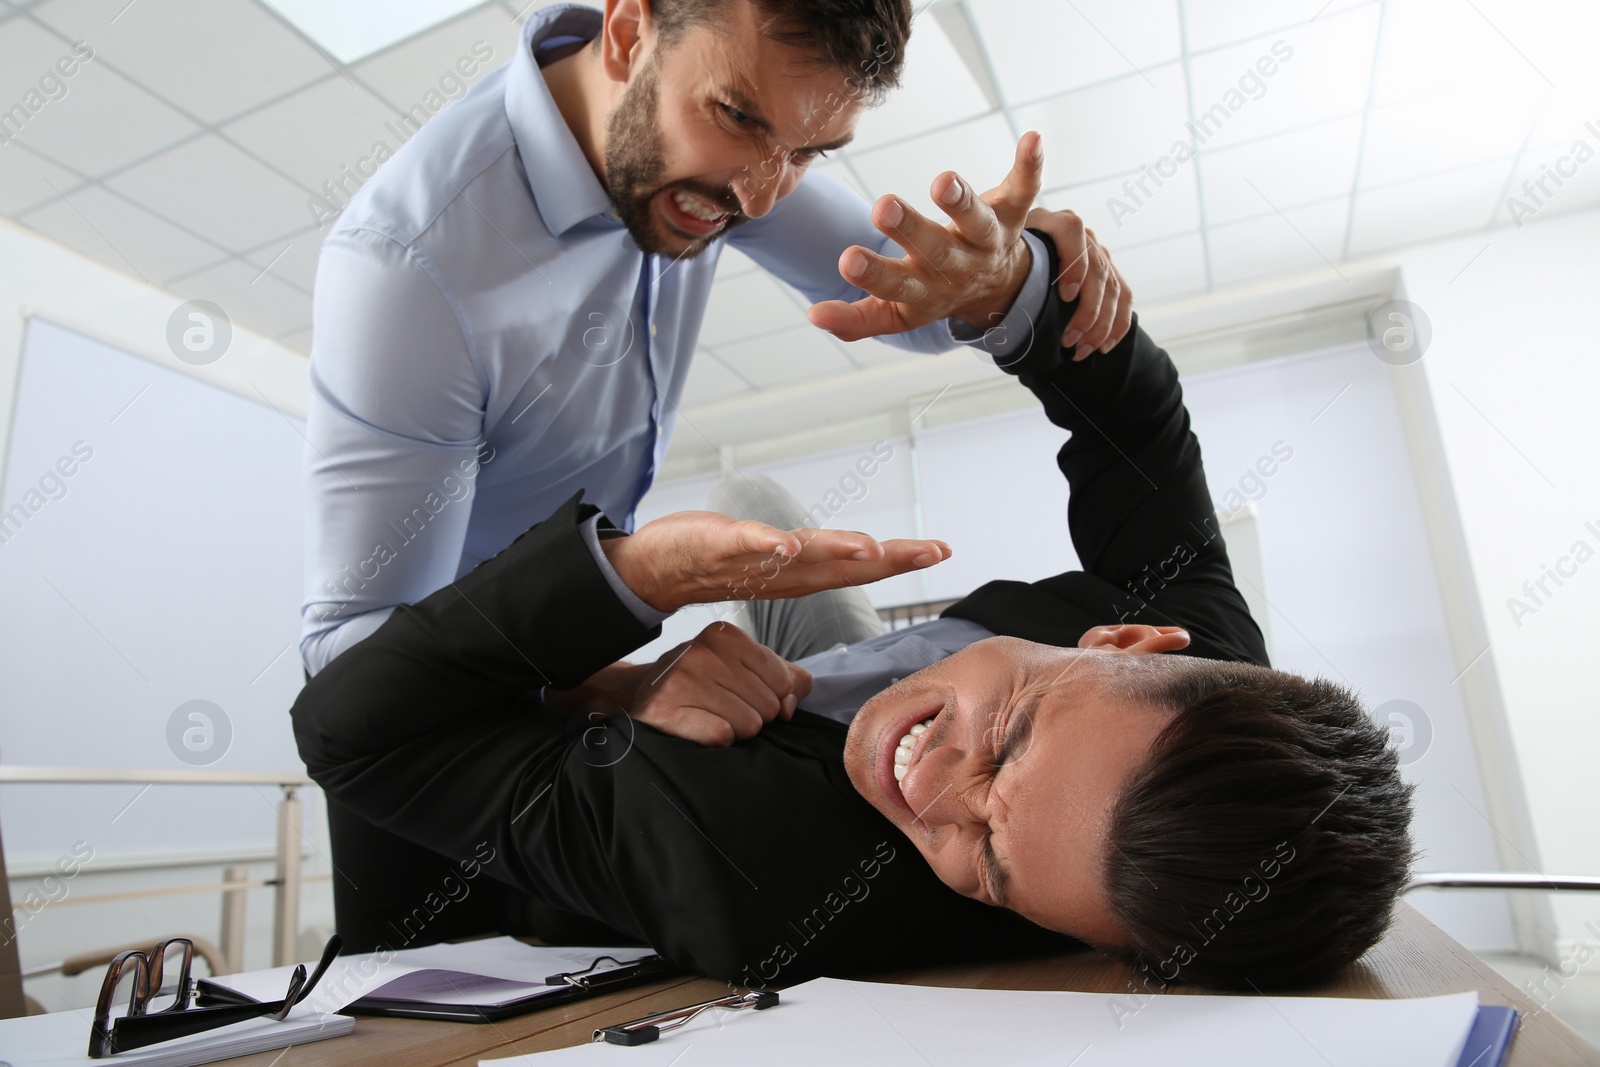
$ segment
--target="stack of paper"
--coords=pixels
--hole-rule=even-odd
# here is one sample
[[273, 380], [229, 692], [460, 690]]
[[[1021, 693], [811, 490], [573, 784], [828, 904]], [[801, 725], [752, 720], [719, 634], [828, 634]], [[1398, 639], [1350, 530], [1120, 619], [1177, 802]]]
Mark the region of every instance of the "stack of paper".
[[[108, 1059], [90, 1059], [87, 1053], [93, 1010], [65, 1011], [0, 1021], [0, 1053], [11, 1067], [130, 1067], [186, 1067], [350, 1034], [354, 1019], [312, 1011], [301, 1005], [282, 1022], [269, 1018], [250, 1020], [140, 1049], [119, 1053]], [[279, 988], [276, 995], [281, 998], [284, 989]]]
[[807, 1067], [831, 1063], [861, 1063], [881, 1067], [965, 1067], [972, 1064], [1036, 1065], [1042, 1067], [1139, 1067], [1180, 1063], [1186, 1067], [1455, 1067], [1478, 1009], [1477, 993], [1403, 1000], [1002, 991], [897, 985], [820, 979], [781, 991], [781, 1004], [763, 1011], [707, 1012], [690, 1024], [639, 1048], [594, 1044], [481, 1064], [525, 1064], [529, 1067], [592, 1067], [597, 1064], [661, 1067], [676, 1063], [698, 1067]]

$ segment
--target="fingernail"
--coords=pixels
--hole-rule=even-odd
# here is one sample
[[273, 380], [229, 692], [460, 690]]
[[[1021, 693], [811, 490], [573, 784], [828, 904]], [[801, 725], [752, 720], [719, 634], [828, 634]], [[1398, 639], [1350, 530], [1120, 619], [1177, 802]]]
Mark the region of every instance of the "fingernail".
[[852, 559], [860, 561], [866, 561], [871, 559], [870, 553], [866, 550], [859, 550], [852, 554]]
[[1082, 340], [1083, 334], [1081, 330], [1072, 330], [1067, 333], [1063, 339], [1063, 347], [1072, 347], [1078, 344]]
[[885, 207], [883, 211], [884, 224], [892, 227], [900, 224], [904, 217], [904, 209], [898, 200], [891, 200]]
[[1070, 283], [1063, 292], [1063, 299], [1067, 301], [1075, 300], [1081, 291], [1081, 283]]
[[866, 272], [867, 266], [867, 261], [865, 256], [859, 252], [852, 252], [846, 259], [844, 266], [846, 275], [858, 276]]
[[1033, 158], [1037, 161], [1043, 159], [1044, 155], [1043, 140], [1042, 135], [1037, 138], [1032, 152]]
[[792, 692], [783, 699], [783, 707], [786, 714], [792, 713], [795, 709], [797, 705], [797, 698]]
[[1093, 346], [1088, 344], [1080, 344], [1077, 349], [1074, 356], [1074, 360], [1081, 360], [1085, 358], [1094, 351]]
[[937, 557], [927, 553], [919, 553], [912, 561], [914, 566], [919, 567], [927, 567], [939, 561]]
[[953, 178], [942, 198], [942, 202], [947, 205], [954, 205], [960, 200], [963, 194], [963, 186], [959, 178]]

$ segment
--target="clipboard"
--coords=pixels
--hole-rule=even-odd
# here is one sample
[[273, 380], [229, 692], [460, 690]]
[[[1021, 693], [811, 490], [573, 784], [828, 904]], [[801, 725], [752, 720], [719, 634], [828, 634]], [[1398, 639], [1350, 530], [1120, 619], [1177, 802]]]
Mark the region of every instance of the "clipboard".
[[[356, 999], [339, 1010], [340, 1015], [407, 1018], [476, 1023], [490, 1023], [686, 972], [655, 952], [631, 959], [607, 955], [598, 956], [585, 968], [550, 975], [544, 978], [545, 990], [509, 1000], [486, 1003], [436, 1003], [421, 999], [386, 997], [372, 994]], [[200, 979], [195, 984], [202, 1003], [224, 1003], [250, 999], [223, 985]], [[612, 966], [601, 968], [608, 961]]]

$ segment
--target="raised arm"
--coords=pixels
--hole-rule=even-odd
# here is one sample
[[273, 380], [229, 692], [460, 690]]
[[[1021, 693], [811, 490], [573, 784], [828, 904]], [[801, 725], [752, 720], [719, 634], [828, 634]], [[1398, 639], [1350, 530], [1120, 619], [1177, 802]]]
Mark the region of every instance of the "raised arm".
[[[1105, 622], [1163, 622], [1194, 627], [1247, 658], [1266, 663], [1264, 643], [1236, 587], [1205, 477], [1199, 442], [1192, 431], [1176, 369], [1168, 355], [1140, 327], [1135, 314], [1131, 332], [1109, 352], [1078, 359], [1059, 342], [1076, 307], [1052, 288], [1027, 350], [1002, 369], [1013, 374], [1037, 396], [1051, 422], [1072, 432], [1057, 461], [1070, 486], [1069, 525], [1073, 543], [1085, 571], [1115, 586], [1124, 596], [1123, 616]], [[1061, 272], [1052, 247], [1050, 269], [1052, 279]]]

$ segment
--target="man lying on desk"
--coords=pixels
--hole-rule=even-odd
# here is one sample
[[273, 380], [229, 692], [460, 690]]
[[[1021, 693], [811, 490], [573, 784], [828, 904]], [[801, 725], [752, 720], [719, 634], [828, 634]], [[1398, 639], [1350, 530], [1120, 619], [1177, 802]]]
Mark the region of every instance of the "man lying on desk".
[[[481, 931], [545, 932], [550, 916], [586, 917], [702, 972], [750, 986], [1060, 949], [1077, 939], [1132, 961], [1149, 979], [1280, 986], [1315, 979], [1358, 957], [1382, 935], [1411, 862], [1410, 795], [1384, 733], [1341, 686], [1268, 669], [1262, 637], [1234, 583], [1173, 364], [1138, 326], [1111, 353], [1076, 361], [1058, 345], [1070, 307], [1054, 291], [1029, 349], [1007, 367], [1071, 436], [1058, 455], [1070, 488], [1069, 528], [1084, 571], [985, 585], [932, 622], [852, 645], [856, 695], [816, 678], [724, 623], [648, 668], [596, 673], [656, 636], [660, 619], [681, 606], [748, 595], [764, 602], [854, 586], [943, 560], [950, 550], [937, 541], [875, 541], [857, 533], [792, 531], [704, 512], [677, 513], [621, 537], [579, 495], [468, 575], [395, 614], [310, 681], [292, 708], [299, 749], [316, 782], [382, 828], [452, 860], [473, 854], [529, 908], [480, 918]], [[340, 932], [358, 948], [378, 948], [423, 908], [426, 878], [400, 890], [373, 888], [367, 914], [339, 914]], [[929, 665], [908, 674], [908, 654]]]

